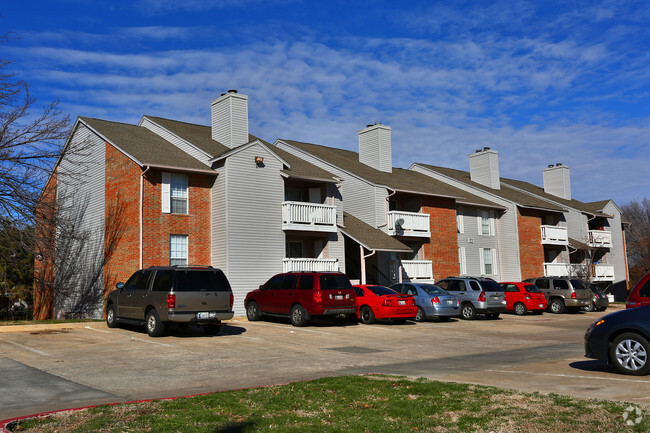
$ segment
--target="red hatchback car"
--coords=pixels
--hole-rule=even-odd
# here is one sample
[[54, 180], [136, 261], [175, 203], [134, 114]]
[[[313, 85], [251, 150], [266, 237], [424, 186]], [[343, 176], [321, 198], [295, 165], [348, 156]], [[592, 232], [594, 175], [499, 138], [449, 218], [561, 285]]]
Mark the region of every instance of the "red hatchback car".
[[357, 317], [365, 324], [372, 324], [378, 319], [391, 319], [395, 322], [403, 322], [408, 319], [414, 319], [417, 314], [418, 309], [413, 296], [400, 294], [394, 290], [383, 286], [375, 285], [355, 285], [357, 305]]
[[518, 315], [525, 315], [529, 310], [536, 314], [542, 314], [547, 307], [547, 301], [544, 295], [535, 284], [524, 282], [503, 282], [499, 284], [504, 289], [506, 297], [506, 311], [513, 311]]
[[630, 293], [626, 302], [626, 308], [633, 308], [646, 305], [650, 305], [650, 272], [643, 277], [639, 280]]

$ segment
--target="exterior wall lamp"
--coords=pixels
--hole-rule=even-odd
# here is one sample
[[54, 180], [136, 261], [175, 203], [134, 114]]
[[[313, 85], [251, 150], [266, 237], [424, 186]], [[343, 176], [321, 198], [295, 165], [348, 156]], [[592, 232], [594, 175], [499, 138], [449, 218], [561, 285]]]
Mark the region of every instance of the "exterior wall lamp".
[[260, 156], [256, 156], [255, 158], [255, 162], [257, 167], [264, 167], [264, 158]]

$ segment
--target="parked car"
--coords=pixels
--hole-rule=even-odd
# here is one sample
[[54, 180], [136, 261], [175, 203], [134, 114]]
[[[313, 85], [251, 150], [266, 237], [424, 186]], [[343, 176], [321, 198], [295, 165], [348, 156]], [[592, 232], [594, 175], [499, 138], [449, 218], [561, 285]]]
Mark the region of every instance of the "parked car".
[[408, 295], [401, 294], [390, 288], [377, 285], [355, 285], [357, 311], [356, 316], [363, 324], [372, 324], [378, 319], [391, 319], [397, 323], [401, 323], [409, 319], [414, 319], [417, 313], [418, 308], [413, 297]]
[[620, 373], [632, 375], [644, 375], [650, 373], [650, 364], [647, 359], [650, 352], [650, 304], [636, 308], [618, 311], [607, 315], [592, 323], [585, 333], [585, 357], [604, 360]]
[[591, 302], [587, 306], [583, 307], [583, 310], [589, 312], [597, 311], [601, 312], [606, 310], [609, 305], [609, 301], [607, 297], [603, 291], [599, 287], [599, 286], [593, 283], [586, 283], [585, 285], [591, 293]]
[[626, 308], [634, 308], [640, 306], [646, 305], [650, 305], [650, 273], [648, 273], [637, 282], [632, 290], [628, 296], [626, 303]]
[[145, 324], [148, 335], [154, 338], [163, 335], [167, 324], [190, 324], [202, 326], [206, 334], [213, 335], [218, 333], [221, 326], [221, 321], [233, 318], [233, 294], [227, 278], [221, 270], [210, 267], [174, 267], [152, 267], [136, 271], [125, 283], [118, 282], [115, 289], [108, 295], [106, 303], [106, 323], [109, 328], [114, 328], [120, 323]]
[[289, 317], [293, 326], [304, 326], [311, 318], [319, 316], [337, 318], [355, 317], [356, 313], [355, 292], [347, 276], [343, 273], [323, 272], [292, 272], [275, 275], [259, 288], [248, 293], [244, 302], [248, 320], [255, 321], [266, 315], [270, 316]]
[[445, 291], [436, 285], [423, 283], [398, 283], [391, 286], [391, 288], [400, 293], [413, 296], [418, 309], [415, 320], [419, 322], [432, 318], [437, 318], [441, 321], [447, 321], [452, 317], [457, 317], [460, 313], [460, 303], [458, 298]]
[[546, 297], [549, 311], [556, 314], [560, 314], [568, 310], [573, 312], [578, 311], [591, 303], [591, 294], [582, 281], [578, 279], [566, 277], [541, 277], [539, 278], [531, 278], [523, 280], [535, 284], [542, 292]]
[[544, 295], [535, 284], [524, 282], [503, 282], [499, 285], [504, 289], [506, 300], [506, 310], [511, 311], [518, 315], [526, 315], [529, 310], [535, 314], [542, 314], [547, 307], [547, 301]]
[[501, 313], [506, 311], [506, 305], [505, 294], [500, 286], [493, 279], [478, 277], [449, 277], [437, 282], [436, 285], [446, 291], [458, 297], [461, 307], [460, 317], [466, 320], [471, 320], [475, 318], [477, 314], [484, 314], [487, 319], [497, 319]]

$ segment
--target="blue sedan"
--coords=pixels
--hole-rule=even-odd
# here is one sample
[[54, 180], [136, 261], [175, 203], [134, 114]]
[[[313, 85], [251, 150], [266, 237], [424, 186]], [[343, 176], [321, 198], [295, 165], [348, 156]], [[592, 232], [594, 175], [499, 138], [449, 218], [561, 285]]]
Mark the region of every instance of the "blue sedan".
[[399, 293], [414, 296], [418, 311], [415, 320], [419, 322], [435, 317], [442, 321], [447, 321], [452, 317], [460, 316], [460, 306], [458, 298], [435, 285], [423, 283], [397, 283], [390, 287]]
[[650, 362], [648, 362], [648, 356], [650, 352], [650, 305], [621, 311], [609, 314], [592, 323], [587, 330], [585, 336], [585, 357], [604, 360], [615, 368], [620, 373], [632, 375], [644, 375], [650, 373]]

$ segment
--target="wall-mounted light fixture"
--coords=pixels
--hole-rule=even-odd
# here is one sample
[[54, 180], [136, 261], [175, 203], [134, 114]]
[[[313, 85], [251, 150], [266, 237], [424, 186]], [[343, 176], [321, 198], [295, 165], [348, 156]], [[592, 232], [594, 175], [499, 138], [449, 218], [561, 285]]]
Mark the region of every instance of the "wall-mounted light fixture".
[[260, 156], [256, 156], [255, 158], [255, 162], [257, 167], [264, 167], [264, 158]]

